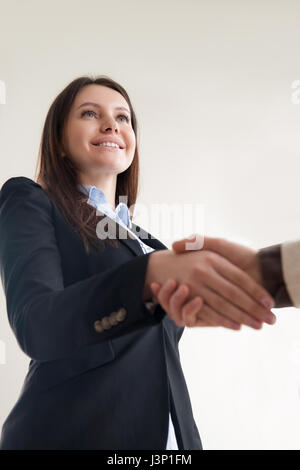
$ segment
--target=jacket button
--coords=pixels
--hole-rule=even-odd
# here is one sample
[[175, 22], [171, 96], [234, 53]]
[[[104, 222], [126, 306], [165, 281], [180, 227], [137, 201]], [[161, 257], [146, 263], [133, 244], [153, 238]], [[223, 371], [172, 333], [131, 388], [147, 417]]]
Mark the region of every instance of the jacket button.
[[116, 319], [119, 321], [117, 322], [122, 322], [125, 318], [127, 314], [127, 313], [125, 309], [126, 308], [122, 308], [118, 310], [116, 314]]
[[118, 312], [112, 312], [109, 316], [109, 318], [108, 316], [111, 326], [114, 326], [118, 324], [119, 323], [117, 319], [117, 316]]
[[151, 314], [153, 314], [158, 304], [158, 302], [156, 301], [148, 301], [150, 302], [145, 302], [145, 305], [147, 309], [148, 309]]
[[104, 316], [101, 321], [102, 325], [102, 327], [106, 330], [110, 329], [112, 326], [110, 322], [110, 321], [109, 317], [105, 316]]
[[102, 322], [99, 320], [98, 320], [94, 322], [94, 328], [96, 332], [100, 333], [104, 331], [104, 329], [102, 325]]

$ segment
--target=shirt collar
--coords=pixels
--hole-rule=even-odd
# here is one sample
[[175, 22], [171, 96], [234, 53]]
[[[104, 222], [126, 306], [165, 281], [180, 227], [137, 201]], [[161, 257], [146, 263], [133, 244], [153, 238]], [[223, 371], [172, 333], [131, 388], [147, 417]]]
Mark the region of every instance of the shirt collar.
[[124, 223], [127, 227], [131, 228], [131, 224], [129, 210], [126, 204], [121, 201], [114, 210], [108, 202], [104, 193], [101, 189], [91, 185], [87, 185], [77, 184], [78, 189], [88, 196], [88, 204], [89, 204], [100, 210], [107, 215], [115, 219]]

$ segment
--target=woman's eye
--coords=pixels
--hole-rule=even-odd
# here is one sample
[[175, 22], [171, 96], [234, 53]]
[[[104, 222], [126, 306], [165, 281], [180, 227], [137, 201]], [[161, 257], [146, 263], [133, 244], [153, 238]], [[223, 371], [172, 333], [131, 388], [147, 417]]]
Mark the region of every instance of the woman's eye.
[[119, 117], [121, 117], [125, 118], [126, 122], [130, 121], [129, 120], [129, 118], [125, 115], [119, 115]]
[[88, 113], [93, 113], [91, 114], [95, 115], [95, 112], [91, 110], [87, 110], [83, 112], [82, 115], [83, 116], [87, 114]]
[[[90, 110], [85, 110], [87, 111], [83, 111], [81, 115], [82, 117], [86, 115], [91, 114], [94, 116], [97, 114], [94, 111]], [[129, 118], [125, 115], [119, 115], [118, 117], [124, 118], [126, 122], [129, 122]]]

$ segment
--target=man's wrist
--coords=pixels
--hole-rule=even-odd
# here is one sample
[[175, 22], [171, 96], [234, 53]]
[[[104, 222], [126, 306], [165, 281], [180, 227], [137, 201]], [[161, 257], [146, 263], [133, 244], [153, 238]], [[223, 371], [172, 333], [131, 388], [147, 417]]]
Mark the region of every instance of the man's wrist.
[[267, 291], [274, 297], [275, 301], [275, 308], [293, 305], [285, 284], [283, 275], [281, 253], [281, 246], [279, 243], [278, 245], [270, 246], [262, 249], [258, 251], [258, 255], [259, 263], [263, 279], [263, 284]]

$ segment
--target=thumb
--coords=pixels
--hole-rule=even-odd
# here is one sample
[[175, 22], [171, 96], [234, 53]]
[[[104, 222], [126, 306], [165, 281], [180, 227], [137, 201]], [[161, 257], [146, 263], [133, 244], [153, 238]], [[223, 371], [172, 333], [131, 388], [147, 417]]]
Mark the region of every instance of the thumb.
[[239, 265], [244, 262], [255, 254], [255, 250], [243, 245], [224, 239], [220, 238], [216, 238], [206, 237], [204, 247], [208, 250], [215, 252], [222, 256], [234, 264]]
[[200, 250], [203, 248], [204, 244], [204, 236], [199, 234], [194, 234], [190, 236], [174, 242], [172, 244], [172, 249], [177, 253], [181, 253], [194, 250]]

